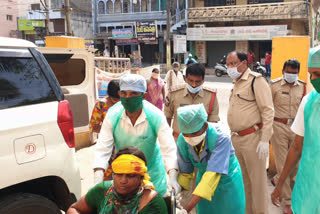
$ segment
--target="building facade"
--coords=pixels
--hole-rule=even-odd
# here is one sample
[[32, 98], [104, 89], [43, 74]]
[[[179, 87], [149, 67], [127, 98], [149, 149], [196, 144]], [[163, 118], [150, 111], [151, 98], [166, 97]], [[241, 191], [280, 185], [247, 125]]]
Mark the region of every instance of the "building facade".
[[1, 2], [4, 3], [1, 5], [0, 12], [0, 26], [1, 24], [0, 32], [0, 36], [3, 37], [12, 37], [16, 38], [18, 37], [17, 24], [17, 19], [19, 11], [18, 10], [18, 4], [17, 0], [6, 0]]
[[264, 62], [265, 52], [272, 52], [272, 38], [276, 36], [303, 35], [310, 35], [311, 26], [309, 21], [310, 11], [310, 1], [272, 0], [195, 0], [188, 10], [188, 18], [187, 39], [190, 44], [190, 51], [198, 57], [199, 61], [213, 67], [224, 55], [235, 49], [245, 52], [252, 51], [255, 56], [254, 60]]
[[128, 57], [135, 57], [137, 56], [143, 59], [143, 63], [149, 64], [162, 62], [165, 57], [165, 47], [164, 43], [166, 24], [166, 0], [93, 0], [92, 3], [93, 25], [93, 30], [95, 37], [96, 46], [101, 52], [108, 46], [111, 56]]

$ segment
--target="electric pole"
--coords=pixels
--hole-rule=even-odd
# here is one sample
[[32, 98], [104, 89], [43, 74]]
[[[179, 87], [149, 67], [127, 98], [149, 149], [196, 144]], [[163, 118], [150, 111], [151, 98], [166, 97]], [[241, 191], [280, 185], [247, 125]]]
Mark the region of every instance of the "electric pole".
[[65, 10], [66, 20], [67, 30], [67, 34], [68, 36], [72, 36], [71, 23], [70, 19], [70, 15], [71, 11], [70, 4], [69, 0], [65, 0]]
[[171, 57], [170, 40], [170, 29], [171, 25], [170, 22], [171, 18], [170, 9], [170, 4], [171, 0], [167, 0], [166, 2], [167, 16], [166, 34], [166, 52], [167, 52], [166, 56], [167, 68], [167, 73], [170, 70], [171, 66]]
[[51, 3], [50, 0], [45, 0], [46, 17], [45, 25], [46, 27], [46, 36], [49, 36], [50, 32], [49, 30], [50, 18], [49, 14], [50, 10]]

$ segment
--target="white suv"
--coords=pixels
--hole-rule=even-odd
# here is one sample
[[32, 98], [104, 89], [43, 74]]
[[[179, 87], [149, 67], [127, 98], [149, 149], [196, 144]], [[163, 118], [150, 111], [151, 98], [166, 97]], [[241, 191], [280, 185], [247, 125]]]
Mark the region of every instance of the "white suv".
[[23, 40], [0, 37], [0, 173], [0, 214], [19, 214], [23, 213], [42, 214], [56, 214], [66, 210], [72, 202], [80, 198], [81, 191], [80, 174], [75, 158], [73, 118], [68, 101], [64, 100], [64, 96], [57, 80], [46, 60], [33, 43]]

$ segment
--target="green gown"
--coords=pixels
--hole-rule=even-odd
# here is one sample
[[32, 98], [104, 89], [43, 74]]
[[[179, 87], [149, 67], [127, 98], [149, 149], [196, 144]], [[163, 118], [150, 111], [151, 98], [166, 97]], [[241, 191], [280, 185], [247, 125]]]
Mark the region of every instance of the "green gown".
[[305, 106], [304, 113], [305, 134], [304, 137], [302, 153], [301, 157], [294, 187], [292, 195], [292, 209], [295, 214], [320, 214], [320, 195], [319, 191], [320, 185], [320, 121], [320, 94], [313, 90], [308, 96], [308, 100]]
[[218, 127], [212, 127], [215, 125], [209, 123], [207, 131], [206, 141], [204, 149], [199, 157], [194, 151], [193, 147], [186, 143], [182, 135], [179, 136], [177, 144], [178, 144], [178, 159], [179, 169], [181, 173], [192, 173], [195, 166], [198, 170], [196, 182], [197, 186], [199, 184], [203, 175], [207, 171], [221, 173], [221, 177], [211, 201], [202, 198], [197, 205], [197, 210], [198, 214], [218, 213], [225, 214], [245, 214], [245, 196], [241, 170], [239, 163], [234, 153], [230, 138], [220, 133]]
[[145, 133], [139, 136], [130, 135], [123, 130], [119, 121], [124, 109], [120, 102], [113, 106], [111, 111], [107, 115], [111, 122], [113, 129], [113, 134], [115, 145], [115, 149], [117, 153], [122, 147], [132, 146], [137, 148], [141, 150], [144, 154], [146, 156], [147, 162], [148, 173], [155, 188], [158, 193], [163, 196], [167, 190], [167, 186], [166, 173], [160, 149], [159, 145], [157, 143], [157, 134], [161, 124], [162, 120], [161, 114], [162, 112], [150, 103], [146, 101], [143, 101], [143, 109], [146, 115], [147, 119], [149, 123], [148, 127]]

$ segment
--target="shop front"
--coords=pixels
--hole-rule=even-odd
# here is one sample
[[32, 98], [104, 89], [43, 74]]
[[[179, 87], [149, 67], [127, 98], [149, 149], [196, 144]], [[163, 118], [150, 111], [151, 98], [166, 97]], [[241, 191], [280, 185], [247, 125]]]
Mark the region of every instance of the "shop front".
[[241, 51], [246, 53], [252, 51], [256, 57], [254, 60], [264, 62], [265, 51], [272, 51], [272, 37], [287, 36], [287, 25], [262, 25], [258, 26], [246, 26], [224, 27], [214, 27], [192, 28], [187, 28], [187, 40], [192, 42], [192, 47], [194, 47], [194, 52], [198, 58], [197, 54], [201, 56], [199, 61], [210, 67], [214, 66], [216, 62], [219, 62], [222, 57], [233, 50]]

